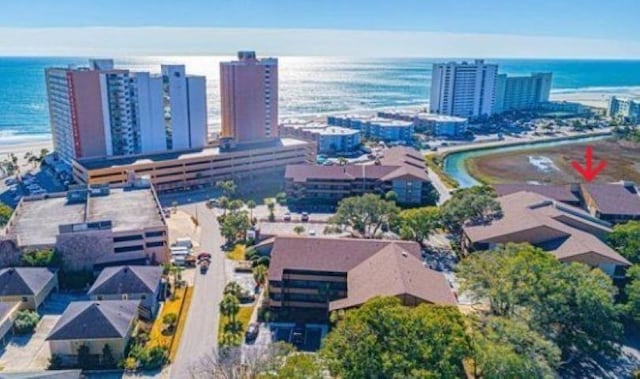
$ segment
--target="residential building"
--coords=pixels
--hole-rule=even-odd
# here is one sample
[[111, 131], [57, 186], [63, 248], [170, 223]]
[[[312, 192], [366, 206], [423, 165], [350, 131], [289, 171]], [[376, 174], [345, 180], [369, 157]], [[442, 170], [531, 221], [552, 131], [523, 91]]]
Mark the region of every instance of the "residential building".
[[221, 138], [232, 140], [234, 144], [271, 140], [277, 138], [278, 112], [278, 61], [274, 58], [266, 58], [258, 59], [254, 51], [240, 51], [237, 56], [239, 60], [220, 63], [221, 128]]
[[407, 144], [411, 144], [414, 132], [414, 127], [413, 122], [389, 119], [375, 116], [348, 116], [329, 116], [326, 122], [330, 125], [359, 130], [365, 138], [388, 142], [397, 142]]
[[91, 269], [107, 260], [111, 265], [131, 262], [160, 263], [168, 261], [168, 247], [167, 226], [158, 200], [152, 187], [140, 187], [131, 186], [116, 188], [105, 186], [78, 186], [70, 189], [67, 193], [49, 194], [45, 197], [41, 196], [22, 198], [5, 228], [5, 233], [0, 239], [0, 249], [3, 253], [0, 259], [0, 267], [20, 264], [22, 252], [40, 249], [54, 249], [60, 255], [64, 267], [72, 270]]
[[622, 117], [627, 118], [632, 121], [636, 121], [640, 120], [640, 100], [631, 99], [627, 98], [620, 98], [612, 96], [609, 101], [607, 112], [608, 117]]
[[289, 138], [284, 138], [264, 142], [245, 143], [230, 150], [212, 146], [204, 149], [182, 152], [174, 152], [105, 159], [86, 159], [73, 161], [73, 174], [78, 182], [88, 184], [111, 184], [121, 185], [130, 182], [133, 177], [146, 177], [158, 192], [202, 186], [210, 186], [220, 180], [234, 179], [248, 190], [250, 186], [257, 188], [271, 182], [280, 185], [287, 164], [304, 164], [316, 162], [316, 145], [306, 141]]
[[287, 120], [279, 125], [279, 135], [282, 137], [291, 137], [314, 142], [317, 147], [317, 152], [321, 154], [329, 154], [348, 153], [353, 152], [360, 148], [361, 144], [361, 134], [359, 130], [327, 125], [326, 123], [300, 120]]
[[492, 114], [496, 93], [496, 84], [498, 65], [485, 63], [482, 59], [472, 62], [459, 62], [437, 63], [433, 65], [431, 83], [430, 112], [434, 113], [460, 117], [475, 118]]
[[137, 321], [139, 301], [129, 300], [107, 300], [103, 301], [78, 301], [70, 303], [46, 338], [52, 355], [59, 357], [65, 364], [77, 364], [78, 350], [82, 345], [88, 347], [90, 358], [98, 362], [103, 353], [104, 346], [108, 345], [116, 361], [123, 358], [128, 343]]
[[397, 111], [382, 111], [377, 113], [378, 117], [407, 121], [412, 121], [416, 132], [421, 132], [430, 134], [439, 137], [459, 137], [465, 134], [468, 126], [468, 119], [463, 117], [450, 116], [441, 114], [435, 114], [423, 112]]
[[591, 215], [603, 220], [613, 223], [623, 223], [632, 220], [640, 220], [640, 196], [637, 188], [634, 183], [627, 182], [621, 183], [602, 184], [594, 183], [581, 184], [581, 193], [585, 207]]
[[552, 77], [552, 73], [534, 73], [528, 76], [508, 76], [505, 74], [498, 74], [496, 82], [496, 91], [494, 108], [493, 113], [501, 113], [507, 111], [533, 109], [542, 103], [548, 102], [551, 88]]
[[575, 116], [588, 115], [593, 112], [589, 107], [582, 104], [576, 102], [560, 101], [550, 101], [548, 102], [540, 103], [536, 109], [549, 112], [553, 112], [555, 117], [571, 117]]
[[160, 75], [114, 68], [113, 60], [90, 60], [90, 67], [47, 68], [46, 81], [54, 149], [62, 160], [69, 163], [74, 159], [132, 155], [144, 153], [201, 148], [207, 144], [206, 86], [204, 77], [186, 75], [184, 65], [162, 65]]
[[35, 267], [12, 267], [0, 269], [0, 303], [20, 303], [19, 308], [24, 309], [37, 310], [51, 292], [58, 289], [58, 280], [56, 272], [47, 268]]
[[[6, 338], [10, 331], [12, 331], [15, 319], [20, 309], [21, 302], [0, 302], [0, 344], [4, 346], [7, 342]], [[0, 379], [4, 377], [0, 375]]]
[[159, 307], [159, 300], [163, 299], [162, 289], [164, 288], [162, 281], [162, 276], [163, 268], [159, 266], [123, 266], [107, 267], [103, 269], [92, 286], [87, 292], [91, 300], [140, 300], [140, 317], [144, 319], [151, 320], [155, 318]]
[[525, 191], [533, 192], [557, 201], [583, 209], [599, 219], [613, 224], [625, 222], [631, 220], [640, 220], [640, 194], [635, 184], [631, 182], [622, 182], [618, 183], [589, 183], [562, 185], [540, 185], [524, 183], [508, 184], [497, 184], [493, 186], [496, 192], [500, 196], [508, 195], [516, 192]]
[[430, 303], [455, 306], [457, 302], [445, 276], [424, 266], [421, 257], [420, 247], [416, 242], [361, 239], [341, 239], [310, 237], [276, 237], [273, 245], [268, 276], [269, 280], [269, 306], [274, 312], [288, 311], [290, 314], [298, 310], [306, 315], [316, 311], [320, 317], [328, 315], [328, 312], [356, 307], [377, 296], [394, 296], [400, 298], [405, 305], [414, 306], [423, 303]]
[[434, 200], [433, 188], [427, 174], [423, 157], [415, 149], [404, 147], [395, 147], [385, 151], [383, 157], [378, 160], [377, 164], [361, 165], [328, 166], [314, 165], [288, 165], [285, 174], [285, 186], [288, 202], [302, 206], [313, 205], [334, 205], [346, 197], [362, 195], [366, 193], [374, 193], [382, 196], [391, 190], [397, 194], [397, 202], [401, 204], [414, 205], [429, 203]]
[[463, 227], [463, 247], [466, 251], [487, 250], [494, 249], [498, 244], [515, 243], [529, 243], [553, 254], [563, 263], [578, 262], [600, 269], [613, 278], [623, 278], [626, 267], [630, 266], [630, 262], [602, 241], [611, 231], [609, 223], [598, 219], [581, 209], [570, 206], [533, 192], [521, 191], [496, 198], [501, 205], [503, 216], [487, 224], [467, 225]]

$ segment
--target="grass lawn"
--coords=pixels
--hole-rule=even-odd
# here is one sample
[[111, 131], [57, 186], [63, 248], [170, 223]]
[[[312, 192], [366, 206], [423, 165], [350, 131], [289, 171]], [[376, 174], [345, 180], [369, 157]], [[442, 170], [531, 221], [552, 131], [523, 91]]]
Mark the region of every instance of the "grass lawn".
[[[168, 299], [166, 300], [161, 312], [157, 317], [153, 325], [149, 334], [149, 341], [146, 347], [161, 346], [165, 346], [170, 348], [170, 360], [174, 359], [184, 327], [193, 292], [192, 287], [184, 287], [176, 290], [176, 295], [174, 300]], [[162, 319], [165, 314], [174, 313], [178, 315], [178, 322], [174, 333], [165, 335], [163, 332], [164, 327]]]
[[245, 260], [245, 256], [246, 246], [242, 244], [236, 244], [232, 250], [227, 254], [227, 258], [228, 258], [235, 261], [243, 261]]
[[[243, 334], [247, 329], [252, 313], [256, 306], [255, 302], [252, 306], [241, 306], [239, 312], [236, 319], [242, 323], [242, 330]], [[218, 344], [222, 343], [222, 336], [224, 332], [224, 326], [229, 321], [227, 317], [221, 315], [220, 320], [218, 327]]]

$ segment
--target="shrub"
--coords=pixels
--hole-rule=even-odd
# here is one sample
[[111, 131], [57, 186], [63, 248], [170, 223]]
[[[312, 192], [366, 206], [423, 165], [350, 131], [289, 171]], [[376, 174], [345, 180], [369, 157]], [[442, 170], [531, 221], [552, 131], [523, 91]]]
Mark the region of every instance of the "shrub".
[[29, 310], [23, 310], [19, 311], [14, 322], [14, 329], [15, 333], [20, 334], [28, 334], [33, 332], [39, 321], [40, 317], [36, 312]]
[[51, 249], [44, 249], [42, 250], [37, 250], [26, 253], [22, 255], [21, 259], [23, 265], [33, 267], [48, 267], [53, 265], [56, 261], [56, 257], [55, 252]]

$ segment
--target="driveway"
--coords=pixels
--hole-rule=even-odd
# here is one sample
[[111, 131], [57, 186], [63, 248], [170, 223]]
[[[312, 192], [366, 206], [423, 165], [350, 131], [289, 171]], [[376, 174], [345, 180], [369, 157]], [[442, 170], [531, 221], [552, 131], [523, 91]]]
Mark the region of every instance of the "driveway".
[[211, 353], [217, 344], [217, 330], [219, 318], [218, 304], [222, 299], [222, 293], [226, 281], [225, 256], [220, 247], [223, 242], [214, 212], [206, 207], [203, 203], [186, 205], [180, 209], [195, 215], [195, 207], [197, 206], [199, 222], [202, 229], [200, 241], [200, 247], [203, 251], [210, 252], [212, 256], [211, 264], [207, 273], [203, 275], [196, 271], [194, 292], [185, 327], [175, 359], [170, 368], [170, 377], [179, 379], [191, 378], [190, 370], [198, 361], [204, 355]]
[[0, 352], [0, 367], [4, 367], [5, 371], [27, 371], [42, 370], [47, 368], [49, 363], [50, 353], [49, 346], [45, 339], [59, 319], [63, 311], [72, 300], [81, 300], [85, 298], [84, 296], [77, 296], [57, 293], [53, 293], [45, 302], [40, 311], [42, 318], [38, 324], [34, 333], [29, 335], [17, 335], [12, 337], [4, 348]]

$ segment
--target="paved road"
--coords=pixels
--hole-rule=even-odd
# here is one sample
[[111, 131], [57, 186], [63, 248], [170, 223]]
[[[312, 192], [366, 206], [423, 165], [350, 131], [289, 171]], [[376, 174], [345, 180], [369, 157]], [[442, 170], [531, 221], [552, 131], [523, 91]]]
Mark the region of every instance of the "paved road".
[[432, 184], [438, 193], [439, 194], [438, 205], [441, 205], [448, 200], [451, 196], [450, 192], [444, 184], [439, 176], [432, 170], [428, 168], [428, 175], [430, 179]]
[[211, 210], [207, 209], [203, 203], [180, 206], [181, 210], [194, 214], [197, 206], [198, 216], [202, 230], [200, 244], [201, 250], [212, 254], [212, 260], [210, 268], [204, 276], [197, 271], [192, 301], [187, 318], [187, 322], [182, 336], [181, 341], [175, 360], [170, 368], [170, 377], [179, 379], [191, 377], [189, 370], [200, 357], [213, 351], [217, 340], [217, 329], [219, 318], [218, 305], [222, 298], [222, 294], [225, 283], [225, 257], [220, 248], [223, 242], [215, 215]]

